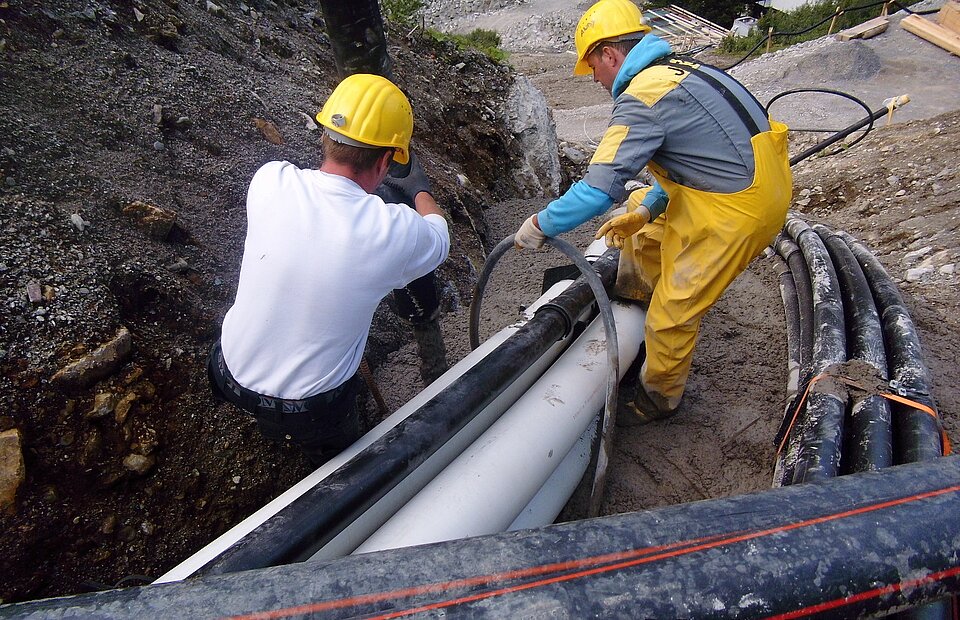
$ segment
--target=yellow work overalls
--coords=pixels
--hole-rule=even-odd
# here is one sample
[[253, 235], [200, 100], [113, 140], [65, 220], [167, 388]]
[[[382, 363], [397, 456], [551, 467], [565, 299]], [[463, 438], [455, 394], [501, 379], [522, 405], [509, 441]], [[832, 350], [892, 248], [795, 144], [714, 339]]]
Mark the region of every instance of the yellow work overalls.
[[[701, 319], [729, 285], [772, 240], [782, 228], [791, 199], [792, 179], [787, 151], [787, 126], [770, 120], [771, 129], [752, 137], [755, 170], [752, 185], [741, 191], [727, 194], [702, 191], [671, 182], [664, 170], [651, 161], [647, 166], [669, 196], [668, 208], [663, 215], [645, 226], [625, 244], [621, 253], [618, 292], [633, 298], [650, 295], [645, 328], [646, 357], [641, 370], [642, 386], [657, 404], [666, 409], [674, 409], [679, 405], [689, 372]], [[638, 75], [626, 90], [650, 105], [679, 84], [688, 75], [655, 67]], [[627, 205], [634, 208], [638, 201], [630, 200]]]

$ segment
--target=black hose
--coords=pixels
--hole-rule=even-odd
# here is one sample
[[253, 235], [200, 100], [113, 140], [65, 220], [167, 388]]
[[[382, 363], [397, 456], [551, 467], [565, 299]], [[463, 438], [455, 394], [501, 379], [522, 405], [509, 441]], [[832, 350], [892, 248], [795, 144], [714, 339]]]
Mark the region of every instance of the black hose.
[[775, 243], [778, 254], [786, 260], [795, 283], [795, 288], [797, 293], [800, 318], [799, 330], [800, 334], [800, 359], [801, 369], [808, 367], [812, 359], [814, 330], [812, 288], [809, 270], [801, 252], [795, 241], [782, 232]]
[[[889, 113], [891, 109], [884, 107], [869, 113], [868, 116], [854, 123], [823, 141], [790, 158], [790, 165], [792, 166], [824, 149], [863, 127], [869, 125], [868, 129], [852, 143], [844, 146], [848, 148], [864, 138], [873, 126], [873, 121]], [[841, 151], [838, 150], [830, 154], [834, 154]]]
[[[840, 236], [849, 247], [859, 263], [868, 281], [880, 313], [892, 385], [900, 394], [936, 412], [937, 408], [930, 389], [931, 382], [929, 373], [922, 359], [922, 352], [916, 329], [897, 288], [877, 259], [862, 245], [849, 235], [841, 232]], [[941, 426], [939, 418], [915, 407], [894, 403], [893, 409], [894, 447], [894, 458], [897, 463], [905, 463], [932, 459], [942, 456], [945, 448], [941, 440]]]
[[[867, 279], [849, 248], [839, 236], [823, 225], [813, 225], [814, 229], [825, 244], [836, 268], [845, 301], [843, 305], [847, 329], [848, 359], [862, 363], [866, 367], [858, 369], [848, 364], [848, 373], [856, 372], [865, 375], [862, 379], [872, 388], [879, 382], [868, 379], [877, 379], [884, 382], [887, 378], [887, 365], [880, 319]], [[881, 469], [893, 465], [890, 408], [887, 399], [875, 393], [854, 393], [849, 422], [849, 433], [845, 433], [841, 474]]]
[[[846, 361], [846, 349], [843, 312], [836, 272], [825, 248], [817, 235], [805, 223], [791, 216], [786, 222], [786, 229], [799, 245], [809, 267], [813, 286], [814, 318], [817, 331], [814, 340], [814, 350], [811, 371], [815, 378], [828, 368]], [[816, 390], [811, 390], [807, 397], [807, 409], [806, 424], [799, 429], [800, 436], [793, 483], [815, 481], [838, 476], [844, 417], [847, 403], [845, 390], [832, 389], [826, 382], [821, 382]]]
[[[774, 254], [781, 298], [784, 307], [785, 321], [787, 329], [788, 373], [786, 396], [787, 406], [783, 420], [787, 420], [790, 410], [789, 405], [795, 400], [799, 384], [800, 366], [800, 323], [797, 293], [794, 279], [788, 265], [779, 254]], [[784, 486], [784, 480], [792, 478], [792, 468], [787, 463], [787, 453], [782, 451], [777, 454], [774, 473], [774, 486]]]
[[769, 100], [764, 108], [769, 117], [772, 104], [781, 98], [791, 95], [806, 93], [822, 93], [842, 97], [853, 101], [866, 111], [866, 117], [854, 124], [836, 132], [829, 138], [819, 143], [790, 159], [789, 163], [792, 166], [833, 144], [867, 124], [867, 129], [852, 142], [827, 155], [833, 155], [858, 143], [873, 129], [873, 121], [890, 111], [885, 106], [882, 110], [872, 111], [867, 104], [860, 99], [848, 93], [832, 89], [820, 88], [799, 88], [780, 92]]
[[[852, 7], [838, 7], [834, 13], [820, 21], [808, 27], [796, 32], [775, 32], [769, 33], [765, 36], [750, 50], [739, 60], [723, 69], [728, 71], [749, 59], [752, 54], [766, 42], [776, 36], [790, 37], [804, 34], [813, 30], [827, 22], [832, 20], [846, 12], [850, 12], [887, 4], [887, 0], [880, 0], [880, 1]], [[915, 14], [924, 15], [938, 12], [939, 9], [934, 9], [917, 12], [913, 11], [906, 6], [894, 0], [888, 3], [893, 4], [908, 14]]]
[[[588, 283], [596, 299], [606, 335], [608, 363], [609, 367], [604, 412], [600, 422], [598, 449], [595, 472], [586, 514], [590, 517], [598, 516], [612, 447], [617, 407], [619, 375], [619, 350], [616, 326], [610, 302], [603, 284], [590, 262], [570, 244], [561, 239], [548, 237], [546, 243], [561, 252], [577, 266], [583, 279]], [[471, 307], [469, 329], [471, 348], [476, 349], [479, 344], [478, 330], [481, 304], [487, 281], [494, 268], [505, 252], [514, 246], [514, 234], [500, 241], [486, 260], [475, 287]], [[619, 251], [612, 250], [607, 253], [619, 256]], [[570, 317], [570, 330], [573, 326], [573, 317]]]

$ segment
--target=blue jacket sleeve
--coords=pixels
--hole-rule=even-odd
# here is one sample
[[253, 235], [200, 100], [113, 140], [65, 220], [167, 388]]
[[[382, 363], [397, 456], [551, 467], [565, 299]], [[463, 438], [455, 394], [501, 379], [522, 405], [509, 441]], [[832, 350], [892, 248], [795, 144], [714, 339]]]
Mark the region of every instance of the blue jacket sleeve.
[[582, 181], [577, 181], [562, 196], [548, 204], [546, 208], [538, 213], [537, 220], [541, 229], [547, 236], [552, 237], [571, 230], [590, 219], [606, 212], [615, 201], [604, 192]]
[[667, 207], [669, 197], [658, 182], [655, 182], [651, 189], [645, 196], [640, 203], [650, 211], [650, 221], [653, 221], [663, 213]]

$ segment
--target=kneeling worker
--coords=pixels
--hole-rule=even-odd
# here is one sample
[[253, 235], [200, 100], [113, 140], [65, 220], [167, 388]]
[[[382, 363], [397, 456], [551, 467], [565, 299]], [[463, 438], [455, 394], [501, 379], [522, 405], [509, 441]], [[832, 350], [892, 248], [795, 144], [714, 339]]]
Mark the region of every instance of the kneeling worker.
[[[301, 169], [287, 161], [268, 162], [255, 173], [246, 195], [248, 226], [235, 303], [225, 315], [220, 342], [212, 349], [207, 368], [216, 394], [254, 415], [264, 437], [297, 444], [315, 466], [324, 462], [354, 442], [361, 434], [355, 402], [357, 375], [376, 307], [387, 294], [434, 270], [449, 254], [450, 239], [446, 220], [430, 192], [430, 185], [415, 157], [408, 152], [414, 119], [409, 101], [396, 85], [378, 75], [355, 74], [341, 81], [316, 117], [323, 128], [323, 160], [319, 169]], [[386, 203], [373, 192], [385, 180], [413, 198], [415, 210], [403, 204]], [[411, 172], [401, 179], [386, 178], [391, 162], [411, 163]]]

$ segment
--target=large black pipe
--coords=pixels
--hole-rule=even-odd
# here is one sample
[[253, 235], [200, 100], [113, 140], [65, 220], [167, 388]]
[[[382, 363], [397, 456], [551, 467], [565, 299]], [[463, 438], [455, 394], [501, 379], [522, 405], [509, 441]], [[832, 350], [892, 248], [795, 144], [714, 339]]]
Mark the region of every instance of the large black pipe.
[[[540, 311], [512, 336], [437, 395], [338, 469], [199, 570], [196, 574], [221, 574], [304, 560], [339, 533], [441, 447], [521, 375], [526, 369], [568, 331], [567, 316], [577, 316], [595, 299], [591, 288], [582, 277]], [[605, 289], [612, 285], [616, 274], [618, 251], [609, 251], [593, 263]]]
[[960, 456], [844, 476], [827, 481], [520, 531], [190, 580], [0, 607], [0, 617], [150, 618], [155, 617], [324, 618], [438, 616], [464, 618], [592, 617], [667, 618], [874, 617], [920, 604], [960, 589]]
[[321, 0], [320, 4], [328, 35], [331, 41], [338, 75], [344, 77], [357, 73], [368, 73], [380, 75], [388, 78], [392, 78], [392, 65], [387, 51], [384, 27], [378, 0], [352, 0], [348, 3], [341, 0]]
[[[867, 249], [848, 234], [840, 232], [840, 236], [851, 249], [867, 278], [881, 316], [890, 375], [902, 395], [937, 412], [936, 404], [931, 394], [931, 379], [922, 358], [922, 351], [916, 329], [898, 290], [880, 263]], [[912, 462], [939, 458], [943, 453], [944, 447], [941, 440], [939, 419], [916, 407], [894, 403], [892, 407], [894, 435], [894, 457], [897, 462]]]
[[[814, 225], [814, 229], [825, 244], [837, 271], [844, 300], [843, 306], [847, 330], [848, 360], [860, 362], [859, 368], [849, 363], [847, 372], [861, 373], [868, 390], [887, 380], [887, 364], [880, 318], [867, 280], [861, 267], [845, 242], [824, 225]], [[849, 422], [849, 429], [844, 442], [841, 474], [885, 468], [893, 464], [890, 408], [887, 399], [873, 393], [854, 393]]]
[[[799, 246], [808, 266], [811, 276], [814, 310], [815, 333], [811, 374], [814, 379], [829, 368], [846, 361], [846, 350], [843, 309], [837, 276], [828, 253], [816, 233], [802, 221], [794, 217], [789, 217], [785, 228]], [[837, 476], [839, 472], [843, 427], [847, 399], [845, 389], [832, 388], [828, 382], [822, 380], [807, 394], [807, 413], [804, 426], [800, 427], [796, 462], [792, 483], [816, 481]]]

